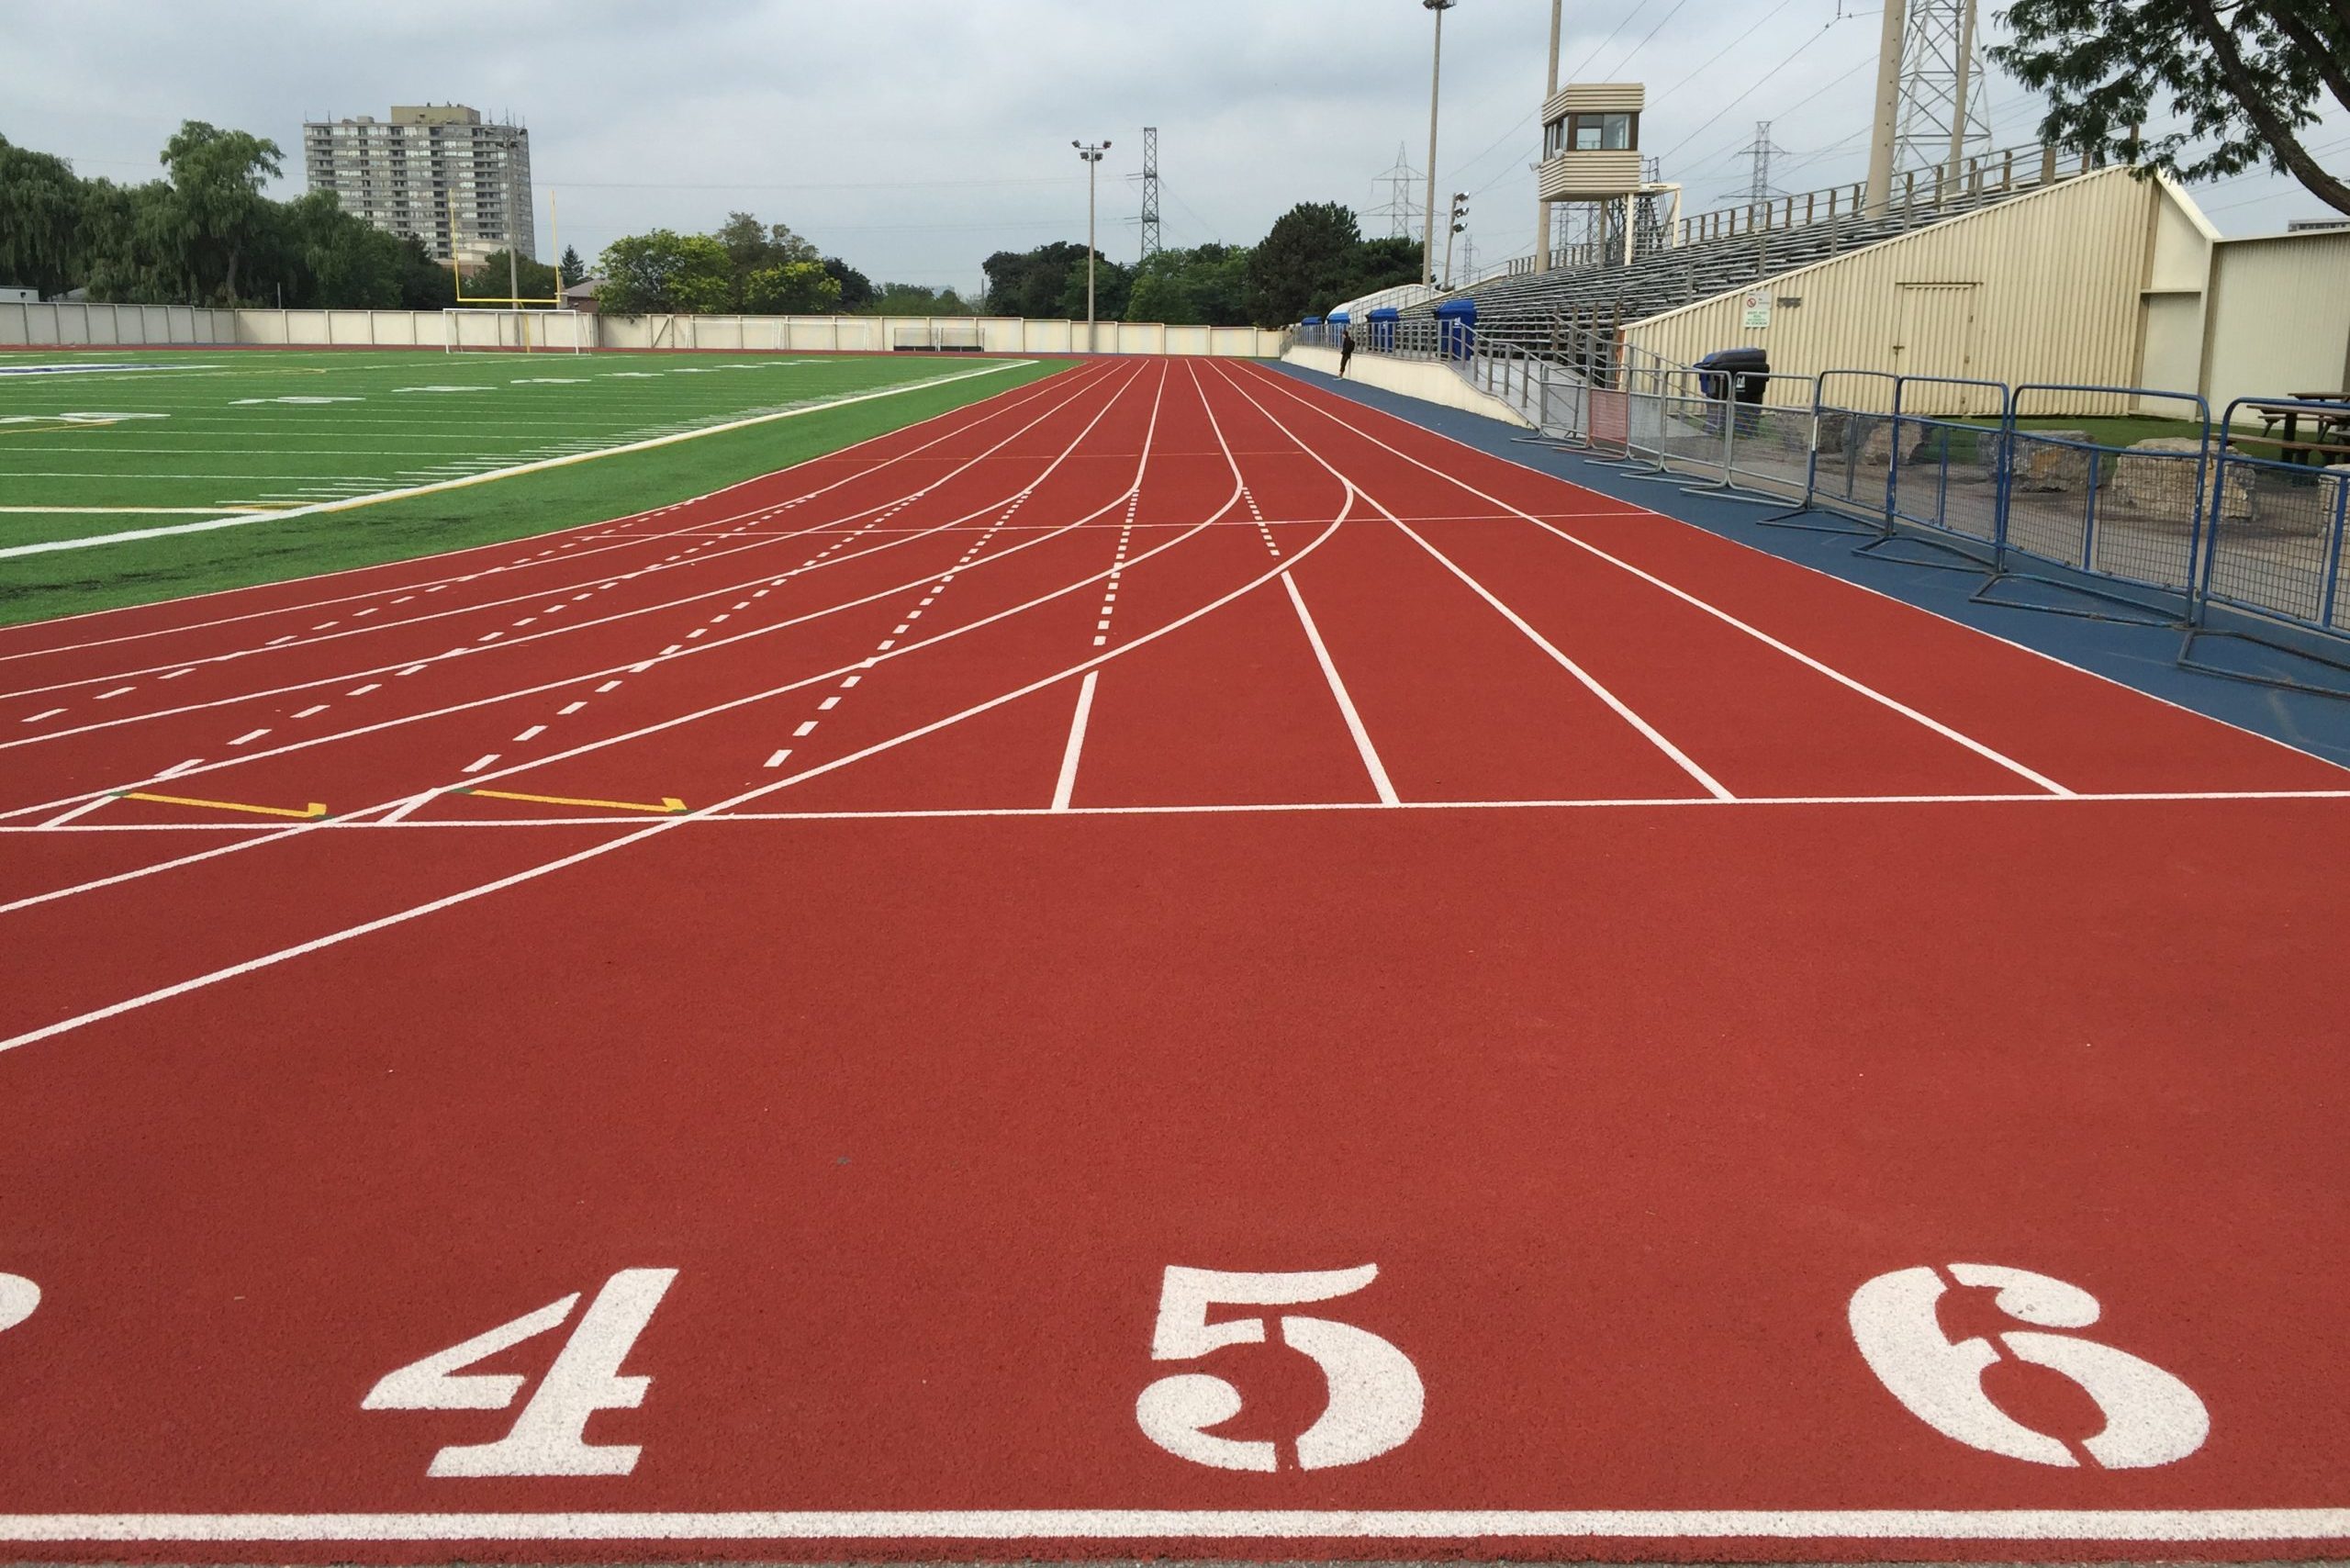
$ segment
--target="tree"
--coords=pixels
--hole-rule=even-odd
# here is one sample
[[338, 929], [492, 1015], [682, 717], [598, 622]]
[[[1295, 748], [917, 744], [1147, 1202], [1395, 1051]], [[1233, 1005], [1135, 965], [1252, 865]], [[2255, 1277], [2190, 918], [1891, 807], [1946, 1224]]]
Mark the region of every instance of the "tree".
[[240, 131], [223, 130], [201, 121], [185, 121], [161, 154], [171, 186], [170, 232], [180, 252], [176, 259], [196, 299], [216, 298], [228, 305], [239, 302], [240, 269], [247, 254], [262, 233], [271, 204], [262, 194], [263, 183], [280, 173], [283, 153], [277, 143]]
[[1125, 309], [1126, 319], [1183, 325], [1248, 325], [1248, 285], [1250, 252], [1247, 248], [1211, 243], [1189, 250], [1166, 248], [1140, 263]]
[[831, 313], [839, 306], [843, 287], [818, 261], [791, 261], [763, 267], [751, 274], [743, 286], [742, 308], [757, 314], [808, 314]]
[[533, 299], [554, 298], [558, 288], [556, 268], [529, 256], [516, 256], [509, 274], [509, 252], [503, 250], [487, 255], [477, 270], [464, 279], [463, 292], [467, 298], [500, 300], [512, 297], [517, 289], [520, 297]]
[[398, 237], [397, 262], [400, 308], [413, 310], [441, 308], [456, 303], [456, 294], [451, 270], [434, 258], [420, 238], [413, 236]]
[[[2051, 109], [2041, 124], [2042, 139], [2193, 179], [2215, 177], [2265, 165], [2289, 175], [2333, 208], [2350, 214], [2350, 181], [2322, 167], [2299, 133], [2320, 119], [2320, 92], [2350, 109], [2350, 0], [2015, 0], [2004, 16], [2015, 36], [1990, 54], [2026, 85], [2050, 94]], [[2183, 126], [2141, 140], [2157, 96]]]
[[[273, 282], [284, 287], [287, 304], [303, 308], [354, 307], [391, 308], [404, 303], [404, 259], [398, 240], [342, 210], [332, 191], [314, 191], [276, 208], [277, 234], [266, 269]], [[254, 284], [261, 286], [263, 273], [257, 268]]]
[[1046, 319], [1060, 314], [1072, 268], [1080, 274], [1079, 314], [1082, 315], [1082, 268], [1087, 247], [1071, 242], [1055, 242], [1023, 252], [997, 252], [982, 263], [987, 283], [987, 308], [993, 315]]
[[839, 309], [853, 312], [863, 310], [872, 303], [875, 294], [874, 285], [865, 274], [837, 257], [823, 257], [821, 263], [825, 271], [839, 286]]
[[1361, 240], [1354, 212], [1338, 203], [1301, 203], [1275, 221], [1264, 240], [1253, 250], [1249, 265], [1249, 308], [1258, 326], [1275, 327], [1298, 320], [1316, 298], [1341, 290], [1349, 276], [1347, 261]]
[[879, 285], [868, 304], [869, 313], [885, 316], [929, 317], [934, 316], [976, 316], [980, 311], [950, 287], [935, 288], [907, 283], [886, 283]]
[[16, 148], [0, 137], [0, 282], [35, 289], [45, 296], [62, 293], [73, 286], [82, 255], [80, 218], [85, 200], [82, 183], [63, 160], [49, 154]]
[[557, 264], [557, 274], [565, 289], [576, 286], [586, 279], [587, 270], [575, 247], [566, 245]]
[[[1093, 316], [1100, 320], [1126, 319], [1126, 308], [1134, 280], [1134, 270], [1097, 254], [1093, 270]], [[1082, 247], [1079, 247], [1079, 259], [1069, 270], [1054, 314], [1076, 321], [1087, 318], [1088, 274]]]
[[682, 235], [664, 229], [615, 241], [600, 256], [599, 270], [605, 280], [599, 293], [599, 308], [606, 313], [627, 317], [659, 312], [709, 313], [727, 311], [735, 298], [732, 257], [719, 239], [701, 235]]

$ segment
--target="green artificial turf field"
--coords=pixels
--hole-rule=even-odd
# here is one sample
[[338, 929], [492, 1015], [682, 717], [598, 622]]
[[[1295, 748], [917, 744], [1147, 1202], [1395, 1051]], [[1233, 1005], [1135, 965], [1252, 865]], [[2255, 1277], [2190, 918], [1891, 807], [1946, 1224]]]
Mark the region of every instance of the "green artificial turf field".
[[[412, 556], [628, 515], [783, 467], [1050, 374], [1061, 365], [1022, 361], [745, 353], [605, 355], [137, 349], [99, 353], [0, 353], [0, 622], [20, 622]], [[471, 485], [321, 513], [275, 515], [796, 410], [794, 417]], [[10, 546], [137, 532], [228, 517], [253, 519], [237, 526], [11, 555]]]

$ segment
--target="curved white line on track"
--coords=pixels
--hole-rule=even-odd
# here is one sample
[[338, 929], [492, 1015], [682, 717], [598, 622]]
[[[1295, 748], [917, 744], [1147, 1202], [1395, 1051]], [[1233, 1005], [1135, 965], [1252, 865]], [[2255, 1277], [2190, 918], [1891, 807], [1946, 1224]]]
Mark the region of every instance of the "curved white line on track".
[[[778, 512], [806, 502], [846, 484], [868, 477], [975, 427], [967, 425], [908, 452], [895, 455], [832, 482], [792, 498], [713, 517], [698, 518], [678, 528], [632, 536], [626, 541], [572, 554], [558, 554], [550, 559], [512, 562], [454, 577], [396, 585], [340, 599], [318, 601], [312, 605], [262, 611], [180, 629], [193, 631], [250, 619], [265, 619], [281, 614], [315, 613], [319, 609], [398, 594], [416, 594], [538, 566], [560, 566], [618, 551], [657, 546], [682, 536], [716, 528], [720, 524]], [[609, 583], [624, 574], [618, 566], [569, 583], [542, 587], [501, 599], [482, 600], [421, 615], [336, 632], [330, 635], [300, 637], [289, 642], [250, 646], [227, 653], [171, 660], [150, 666], [118, 670], [46, 686], [0, 692], [0, 702], [117, 679], [136, 678], [185, 666], [195, 667], [232, 662], [261, 654], [307, 649], [328, 643], [379, 632], [406, 630], [435, 621], [487, 612], [537, 599], [565, 594], [600, 583]], [[802, 528], [753, 537], [743, 544], [704, 556], [691, 565], [704, 565], [878, 512], [919, 498], [971, 468], [1027, 431], [1078, 401], [1093, 382], [1080, 384], [1069, 398], [1063, 398], [1022, 427], [977, 455], [919, 489], [855, 511], [839, 514]], [[168, 634], [166, 630], [114, 639], [0, 655], [0, 662], [50, 653], [64, 653], [145, 637]], [[535, 543], [580, 530], [571, 529], [476, 548], [509, 548], [516, 544]], [[655, 511], [582, 527], [604, 530], [659, 514]], [[748, 481], [744, 485], [763, 483], [793, 470], [789, 468]], [[658, 510], [668, 510], [696, 504], [705, 497]], [[1060, 388], [1069, 385], [1057, 380], [1040, 385]], [[376, 671], [352, 672], [352, 679], [363, 674]], [[165, 710], [153, 716], [183, 710]], [[356, 571], [382, 568], [352, 568]], [[816, 463], [825, 458], [808, 459]], [[275, 693], [252, 693], [256, 696]]]
[[[582, 619], [489, 644], [463, 646], [413, 659], [395, 661], [276, 688], [254, 690], [8, 741], [0, 741], [0, 751], [154, 721], [318, 689], [396, 671], [402, 673], [463, 657], [496, 653], [650, 614], [696, 604], [859, 560], [933, 536], [976, 519], [1007, 503], [1008, 496], [928, 528], [911, 531], [885, 542], [815, 566], [802, 565], [779, 573], [765, 568], [754, 576], [680, 598], [589, 619]], [[222, 761], [194, 771], [206, 772], [464, 710], [525, 696], [709, 651], [800, 624], [809, 616], [681, 649], [575, 675], [420, 714], [408, 715]], [[768, 536], [754, 543], [704, 557], [705, 562], [723, 559], [755, 549], [767, 549], [802, 536], [813, 529], [798, 533]], [[918, 578], [863, 599], [843, 601], [813, 613], [829, 615], [899, 591], [922, 580]], [[1031, 488], [1057, 469], [1075, 450], [1075, 442], [1028, 483]], [[12, 808], [0, 813], [1, 820], [66, 803], [76, 797], [39, 806]], [[1112, 391], [1112, 403], [1133, 384], [1131, 379]], [[1045, 542], [1054, 535], [1047, 532], [1012, 549]], [[1108, 403], [1086, 429], [1087, 432], [1106, 414]], [[827, 529], [846, 519], [832, 519], [815, 527]], [[140, 788], [140, 782], [109, 787], [114, 790]], [[985, 559], [993, 560], [1012, 552], [1008, 549]], [[1037, 423], [1058, 409], [1038, 417]], [[647, 566], [632, 577], [655, 569]]]
[[[774, 688], [520, 764], [466, 778], [468, 789], [589, 753], [816, 684], [940, 644], [968, 632], [1035, 608], [1101, 579], [1104, 572], [990, 616], [881, 655], [872, 655]], [[446, 786], [406, 793], [332, 818], [278, 830], [269, 837], [220, 846], [81, 883], [24, 896], [0, 905], [1, 915], [213, 859], [236, 851], [338, 826], [355, 825], [353, 819], [389, 811], [386, 823], [398, 822]], [[483, 699], [423, 714], [410, 715], [334, 735], [318, 737], [173, 775], [183, 778], [456, 712], [493, 705], [576, 684], [613, 671], [604, 670]], [[677, 658], [767, 635], [915, 588], [936, 575], [929, 573], [864, 598], [825, 607], [776, 624], [680, 651]], [[1060, 536], [1115, 509], [1134, 492], [1132, 485], [1111, 500], [1067, 525], [979, 558], [969, 569], [998, 562]], [[1037, 477], [1038, 484], [1071, 455], [1139, 376], [1114, 386], [1103, 405], [1068, 449]], [[1181, 543], [1209, 524], [1203, 522], [1129, 563], [1128, 566]], [[4, 815], [22, 816], [50, 809], [53, 802], [36, 808], [21, 808]], [[1219, 517], [1237, 500], [1238, 487], [1215, 515]], [[109, 790], [95, 793], [99, 800], [120, 791]]]
[[[431, 901], [2, 1039], [0, 1053], [30, 1045], [435, 913], [654, 838], [713, 812], [726, 812], [946, 728], [1065, 680], [1075, 678], [1150, 644], [1272, 581], [1327, 543], [1351, 512], [1357, 493], [1349, 482], [1341, 515], [1289, 558], [1221, 596], [1123, 644], [1088, 657], [1059, 671], [891, 738], [789, 777], [752, 788], [695, 812], [660, 818], [620, 837]], [[1207, 527], [1204, 521], [1151, 554], [1160, 553]], [[1058, 598], [1105, 577], [1102, 573], [1046, 597]], [[1239, 485], [1237, 472], [1234, 494], [1225, 510], [1238, 503]], [[941, 642], [972, 628], [966, 626], [930, 641]], [[1044, 600], [989, 618], [997, 621]]]

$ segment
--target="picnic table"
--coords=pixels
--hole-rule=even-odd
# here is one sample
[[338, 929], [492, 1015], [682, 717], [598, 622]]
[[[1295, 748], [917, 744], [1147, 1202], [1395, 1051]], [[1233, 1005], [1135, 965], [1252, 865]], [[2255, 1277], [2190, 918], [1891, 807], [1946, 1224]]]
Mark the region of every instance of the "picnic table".
[[[2296, 392], [2290, 401], [2243, 405], [2263, 418], [2264, 436], [2253, 440], [2278, 448], [2279, 461], [2323, 465], [2328, 457], [2350, 458], [2350, 444], [2326, 440], [2330, 434], [2350, 436], [2350, 395], [2330, 392]], [[2306, 414], [2316, 421], [2311, 441], [2299, 439], [2299, 421]], [[2282, 424], [2281, 440], [2272, 433]]]

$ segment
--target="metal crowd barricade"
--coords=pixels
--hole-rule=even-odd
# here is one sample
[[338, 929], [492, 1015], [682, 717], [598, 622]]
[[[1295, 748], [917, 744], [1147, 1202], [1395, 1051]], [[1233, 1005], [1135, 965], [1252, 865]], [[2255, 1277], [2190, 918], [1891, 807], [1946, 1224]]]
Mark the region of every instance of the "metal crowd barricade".
[[[1994, 569], [1998, 552], [2003, 451], [1998, 436], [2008, 422], [2012, 395], [2004, 384], [1961, 377], [1903, 375], [1895, 377], [1887, 447], [1886, 532], [1857, 549], [1868, 554], [1901, 543], [1922, 543], [1937, 554], [1902, 557], [1910, 564], [1968, 571]], [[1966, 403], [1986, 393], [2000, 423], [1992, 430], [1963, 415], [1924, 412], [1923, 405], [1948, 399]]]
[[[1768, 506], [1783, 506], [1802, 497], [1808, 490], [1816, 425], [1817, 377], [1732, 371], [1702, 373], [1720, 376], [1719, 394], [1710, 416], [1721, 434], [1720, 478], [1710, 484], [1683, 487], [1690, 493], [1711, 495]], [[1771, 401], [1775, 392], [1801, 392], [1792, 405]], [[1751, 389], [1758, 394], [1752, 401], [1743, 395]]]
[[2265, 410], [2296, 409], [2319, 414], [2339, 412], [2339, 405], [2285, 398], [2240, 398], [2229, 404], [2221, 419], [2207, 505], [2208, 529], [2187, 635], [2178, 658], [2181, 665], [2210, 673], [2336, 695], [2350, 695], [2343, 686], [2306, 682], [2287, 672], [2250, 671], [2198, 658], [2195, 645], [2204, 636], [2232, 637], [2268, 644], [2338, 671], [2350, 671], [2350, 645], [2334, 640], [2350, 634], [2350, 582], [2345, 582], [2344, 531], [2350, 528], [2350, 468], [2252, 457], [2234, 450], [2231, 440], [2238, 409], [2255, 403]]
[[[1890, 532], [1890, 416], [1888, 411], [1893, 404], [1897, 378], [1891, 373], [1856, 370], [1829, 370], [1817, 376], [1810, 419], [1811, 448], [1801, 495], [1791, 510], [1762, 521], [1767, 524], [1814, 532], [1883, 534]], [[1860, 529], [1796, 520], [1819, 513], [1861, 523]], [[1881, 463], [1888, 471], [1880, 477], [1874, 471]]]
[[[1988, 602], [2017, 602], [1995, 597], [2000, 582], [2012, 577], [2050, 584], [2096, 602], [2033, 598], [2026, 607], [2096, 619], [2124, 619], [2177, 625], [2185, 619], [2207, 527], [2211, 428], [2208, 403], [2198, 395], [2149, 388], [2031, 383], [2014, 389], [2001, 431], [2000, 534], [1992, 577], [1975, 597]], [[2165, 400], [2189, 408], [2198, 433], [2123, 447], [2093, 440], [2087, 431], [2022, 430], [2028, 402], [2051, 395]]]

